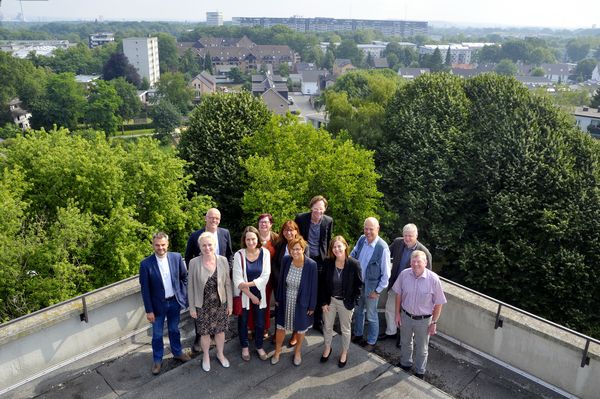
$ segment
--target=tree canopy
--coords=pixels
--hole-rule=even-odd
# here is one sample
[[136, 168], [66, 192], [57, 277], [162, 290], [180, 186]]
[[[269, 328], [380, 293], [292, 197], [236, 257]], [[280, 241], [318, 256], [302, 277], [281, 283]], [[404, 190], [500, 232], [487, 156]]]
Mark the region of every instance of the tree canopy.
[[223, 224], [231, 227], [238, 226], [242, 218], [241, 201], [245, 187], [244, 171], [239, 161], [248, 155], [242, 144], [242, 139], [247, 136], [252, 136], [266, 125], [272, 115], [262, 100], [245, 91], [239, 93], [228, 93], [205, 96], [200, 104], [191, 112], [188, 129], [183, 133], [178, 147], [180, 156], [188, 162], [187, 169], [195, 181], [194, 191], [211, 196], [220, 207], [227, 210], [223, 215]]
[[183, 250], [189, 232], [199, 224], [203, 214], [212, 203], [208, 197], [186, 196], [191, 181], [184, 171], [184, 161], [159, 148], [157, 140], [145, 139], [123, 145], [108, 142], [102, 133], [87, 132], [85, 136], [73, 135], [62, 129], [50, 131], [31, 131], [8, 141], [1, 151], [0, 164], [0, 196], [3, 205], [0, 211], [0, 277], [0, 320], [10, 319], [136, 274], [140, 259], [151, 252], [149, 241], [152, 233], [162, 230], [170, 234], [172, 247], [176, 250]]
[[257, 216], [267, 211], [274, 215], [276, 225], [280, 225], [285, 219], [294, 219], [296, 214], [305, 210], [307, 204], [314, 195], [320, 194], [326, 197], [330, 205], [328, 212], [334, 217], [334, 234], [342, 234], [349, 241], [355, 240], [361, 233], [363, 220], [369, 216], [377, 216], [381, 197], [376, 185], [379, 177], [376, 172], [372, 152], [356, 146], [349, 140], [334, 138], [325, 130], [318, 130], [308, 124], [302, 124], [294, 117], [290, 115], [286, 117], [273, 117], [268, 124], [253, 135], [245, 137], [243, 141], [249, 155], [241, 161], [247, 172], [247, 188], [244, 193], [242, 204], [247, 224], [253, 224]]
[[596, 266], [600, 260], [600, 214], [599, 146], [589, 136], [578, 131], [568, 117], [547, 100], [537, 97], [512, 78], [486, 74], [464, 81], [452, 76], [431, 74], [420, 77], [400, 88], [387, 109], [385, 147], [381, 155], [382, 190], [390, 210], [399, 216], [396, 228], [409, 221], [417, 223], [424, 242], [437, 250], [437, 258], [442, 260], [443, 273], [480, 291], [586, 333], [598, 335], [599, 318], [594, 309], [600, 307], [599, 274]]

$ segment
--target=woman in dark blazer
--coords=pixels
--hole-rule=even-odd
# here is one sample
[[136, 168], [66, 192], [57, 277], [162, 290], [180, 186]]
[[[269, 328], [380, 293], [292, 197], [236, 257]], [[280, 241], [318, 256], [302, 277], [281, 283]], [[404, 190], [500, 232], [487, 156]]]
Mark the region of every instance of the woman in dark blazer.
[[345, 366], [347, 361], [347, 354], [351, 337], [351, 324], [353, 311], [362, 286], [361, 269], [360, 263], [355, 259], [348, 256], [349, 251], [347, 241], [341, 236], [336, 236], [331, 241], [328, 252], [328, 257], [324, 262], [322, 278], [320, 282], [320, 294], [324, 323], [324, 349], [320, 361], [324, 364], [329, 358], [332, 351], [331, 345], [335, 318], [339, 314], [340, 327], [342, 334], [342, 349], [338, 364], [340, 368]]
[[[282, 224], [278, 238], [275, 244], [275, 254], [272, 259], [273, 259], [271, 266], [270, 282], [274, 295], [276, 295], [282, 262], [285, 256], [289, 256], [288, 245], [289, 241], [298, 237], [302, 237], [300, 234], [298, 225], [292, 220], [287, 220]], [[296, 334], [294, 331], [288, 343], [288, 347], [294, 347], [297, 341]], [[305, 257], [309, 257], [308, 246], [307, 246], [304, 253]]]
[[273, 365], [278, 363], [286, 331], [296, 331], [297, 341], [295, 346], [293, 364], [298, 367], [301, 363], [301, 348], [305, 333], [313, 325], [313, 316], [317, 299], [317, 263], [303, 254], [308, 244], [300, 237], [289, 240], [288, 249], [291, 256], [286, 256], [283, 261], [275, 299], [277, 304], [276, 321], [277, 327], [275, 341], [275, 352], [271, 360]]

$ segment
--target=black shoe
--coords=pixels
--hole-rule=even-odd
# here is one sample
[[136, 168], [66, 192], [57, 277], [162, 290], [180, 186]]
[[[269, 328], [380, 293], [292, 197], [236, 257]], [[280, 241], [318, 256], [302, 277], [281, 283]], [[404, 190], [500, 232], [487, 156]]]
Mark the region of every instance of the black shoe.
[[327, 356], [321, 356], [320, 361], [322, 363], [324, 363], [328, 361], [330, 356], [332, 352], [332, 348], [330, 348], [330, 350]]
[[414, 375], [416, 375], [414, 376], [422, 380], [424, 379], [424, 374], [415, 373]]
[[342, 362], [340, 359], [338, 362], [338, 367], [340, 368], [344, 368], [346, 366], [348, 359], [348, 355], [346, 358], [346, 361]]
[[359, 344], [364, 341], [362, 336], [352, 336], [351, 341], [352, 343]]
[[405, 366], [400, 363], [399, 363], [396, 365], [402, 369], [402, 370], [406, 372], [410, 372], [412, 368], [412, 366]]
[[401, 344], [400, 333], [398, 333], [396, 339], [396, 346], [397, 348], [401, 348]]
[[365, 343], [364, 348], [365, 350], [369, 352], [373, 352], [375, 348], [375, 344], [373, 344]]
[[396, 338], [396, 335], [389, 335], [384, 333], [378, 336], [378, 340], [383, 340]]

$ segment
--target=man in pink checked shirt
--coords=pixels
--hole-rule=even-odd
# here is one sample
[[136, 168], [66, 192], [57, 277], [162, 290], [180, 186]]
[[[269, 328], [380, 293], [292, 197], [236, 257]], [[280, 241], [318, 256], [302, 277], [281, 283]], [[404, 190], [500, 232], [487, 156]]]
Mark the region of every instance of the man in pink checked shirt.
[[[408, 373], [414, 364], [416, 377], [423, 379], [426, 369], [428, 350], [429, 336], [436, 334], [436, 325], [441, 313], [443, 304], [447, 303], [438, 275], [432, 271], [427, 269], [427, 257], [423, 251], [416, 250], [411, 254], [410, 267], [402, 271], [392, 288], [397, 293], [396, 300], [396, 324], [400, 327], [401, 341], [401, 358], [399, 366]], [[413, 342], [414, 344], [414, 363], [413, 360]]]

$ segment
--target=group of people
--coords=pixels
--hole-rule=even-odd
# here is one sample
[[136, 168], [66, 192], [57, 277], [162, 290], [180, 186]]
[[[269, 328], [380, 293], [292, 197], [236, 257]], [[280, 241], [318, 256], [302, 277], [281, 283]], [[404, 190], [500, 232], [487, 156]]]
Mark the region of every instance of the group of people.
[[[337, 367], [346, 367], [351, 341], [372, 351], [378, 339], [395, 338], [401, 350], [400, 367], [406, 371], [414, 370], [417, 377], [423, 378], [426, 367], [429, 336], [436, 334], [436, 325], [446, 301], [439, 278], [431, 269], [431, 253], [417, 240], [418, 232], [415, 224], [406, 224], [401, 237], [395, 239], [390, 247], [379, 235], [379, 222], [371, 216], [364, 221], [364, 233], [351, 251], [343, 236], [332, 237], [333, 219], [325, 214], [329, 202], [322, 196], [314, 196], [310, 202], [310, 211], [284, 222], [278, 235], [272, 231], [273, 219], [269, 213], [258, 216], [258, 228], [250, 225], [243, 230], [240, 250], [234, 254], [229, 230], [219, 227], [221, 215], [216, 208], [209, 209], [205, 217], [206, 227], [192, 233], [188, 241], [184, 257], [168, 250], [168, 235], [158, 232], [153, 238], [154, 253], [140, 263], [140, 283], [147, 319], [153, 326], [152, 342], [153, 354], [152, 374], [161, 372], [163, 352], [163, 327], [166, 318], [171, 349], [175, 358], [183, 362], [191, 359], [182, 349], [178, 325], [181, 309], [189, 308], [190, 316], [195, 322], [196, 337], [191, 351], [203, 353], [201, 364], [204, 371], [211, 370], [209, 351], [212, 335], [216, 345], [216, 356], [221, 366], [227, 368], [230, 364], [223, 351], [230, 315], [236, 314], [242, 360], [251, 360], [249, 342], [253, 337], [256, 355], [263, 361], [269, 358], [263, 343], [269, 337], [272, 296], [275, 304], [275, 331], [273, 339], [275, 346], [270, 362], [274, 365], [279, 362], [286, 334], [292, 334], [287, 346], [294, 347], [293, 364], [300, 367], [302, 360], [302, 344], [306, 333], [312, 328], [324, 333], [324, 342], [321, 363], [327, 362], [332, 354], [333, 325], [338, 317], [341, 333], [341, 346]], [[384, 290], [388, 290], [385, 308], [386, 330], [379, 335], [378, 301]]]

